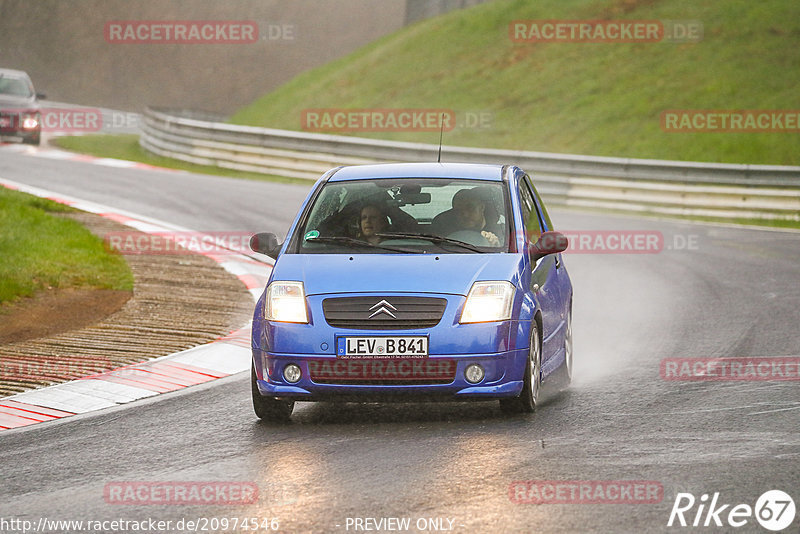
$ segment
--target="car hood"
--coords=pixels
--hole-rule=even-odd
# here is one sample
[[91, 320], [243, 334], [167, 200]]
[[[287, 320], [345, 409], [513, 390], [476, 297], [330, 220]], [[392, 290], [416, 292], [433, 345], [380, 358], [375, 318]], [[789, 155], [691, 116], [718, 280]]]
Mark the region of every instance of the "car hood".
[[522, 260], [521, 254], [505, 253], [501, 254], [417, 254], [413, 255], [395, 254], [284, 254], [277, 260], [272, 276], [274, 280], [303, 281], [306, 295], [339, 293], [386, 292], [422, 292], [466, 295], [475, 280], [507, 280], [516, 284]]

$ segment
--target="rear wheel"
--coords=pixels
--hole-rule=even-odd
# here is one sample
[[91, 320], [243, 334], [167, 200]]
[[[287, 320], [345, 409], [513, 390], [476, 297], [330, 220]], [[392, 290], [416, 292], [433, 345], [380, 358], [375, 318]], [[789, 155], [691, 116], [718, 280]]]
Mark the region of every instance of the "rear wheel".
[[294, 406], [294, 401], [282, 400], [261, 395], [258, 389], [256, 373], [253, 365], [251, 365], [251, 382], [252, 400], [255, 413], [262, 420], [274, 422], [285, 422], [289, 420]]
[[541, 343], [536, 322], [532, 320], [531, 327], [531, 335], [529, 351], [523, 382], [523, 389], [518, 397], [500, 400], [501, 409], [505, 412], [510, 413], [530, 413], [534, 411], [538, 402], [541, 388]]

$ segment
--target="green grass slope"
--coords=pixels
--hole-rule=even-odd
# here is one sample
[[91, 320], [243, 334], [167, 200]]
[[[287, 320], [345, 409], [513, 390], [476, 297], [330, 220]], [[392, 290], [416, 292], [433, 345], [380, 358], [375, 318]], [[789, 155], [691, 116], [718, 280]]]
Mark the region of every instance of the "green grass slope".
[[0, 311], [20, 297], [31, 296], [38, 290], [46, 288], [91, 288], [125, 290], [133, 290], [133, 276], [123, 257], [107, 250], [101, 238], [96, 236], [76, 221], [52, 215], [51, 213], [75, 211], [59, 203], [0, 187], [0, 275]]
[[[443, 108], [455, 110], [457, 115], [487, 113], [492, 116], [490, 127], [460, 127], [445, 133], [444, 144], [598, 155], [700, 161], [800, 165], [800, 133], [674, 133], [661, 130], [660, 112], [673, 109], [756, 110], [800, 109], [800, 3], [796, 0], [614, 0], [498, 0], [409, 26], [332, 63], [305, 73], [234, 114], [233, 123], [300, 130], [303, 110], [312, 108]], [[509, 22], [535, 19], [569, 19], [697, 20], [703, 24], [703, 40], [692, 43], [513, 43], [509, 36]], [[353, 132], [357, 136], [434, 143], [438, 142], [438, 132]]]

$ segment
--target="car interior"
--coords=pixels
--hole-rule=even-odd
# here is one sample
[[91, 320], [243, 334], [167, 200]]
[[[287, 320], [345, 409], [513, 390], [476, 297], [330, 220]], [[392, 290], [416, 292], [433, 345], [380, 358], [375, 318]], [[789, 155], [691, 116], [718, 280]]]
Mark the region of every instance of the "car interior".
[[[459, 195], [480, 199], [484, 206], [485, 230], [495, 233], [504, 247], [507, 238], [505, 220], [501, 214], [504, 210], [504, 199], [500, 188], [493, 186], [466, 186], [462, 183], [427, 185], [424, 192], [421, 184], [407, 183], [390, 187], [352, 187], [336, 194], [320, 197], [306, 226], [306, 234], [316, 231], [318, 236], [360, 238], [360, 216], [363, 206], [378, 205], [390, 223], [385, 233], [409, 233], [432, 234], [454, 239], [478, 246], [491, 246], [479, 231], [460, 229], [453, 206], [454, 198]], [[419, 244], [419, 240], [399, 238], [384, 239], [383, 244]]]

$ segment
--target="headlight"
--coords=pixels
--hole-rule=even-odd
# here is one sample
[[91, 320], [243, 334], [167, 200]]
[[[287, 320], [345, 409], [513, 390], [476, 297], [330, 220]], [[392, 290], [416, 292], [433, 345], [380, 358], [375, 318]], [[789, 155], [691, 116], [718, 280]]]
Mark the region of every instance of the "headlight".
[[22, 121], [22, 125], [23, 129], [36, 129], [39, 125], [39, 119], [38, 115], [26, 115]]
[[267, 320], [280, 322], [299, 323], [308, 323], [303, 282], [297, 282], [273, 281], [267, 290], [265, 301], [264, 315]]
[[515, 289], [511, 283], [503, 281], [493, 281], [491, 282], [475, 282], [469, 292], [460, 321], [462, 323], [473, 323], [510, 320]]

